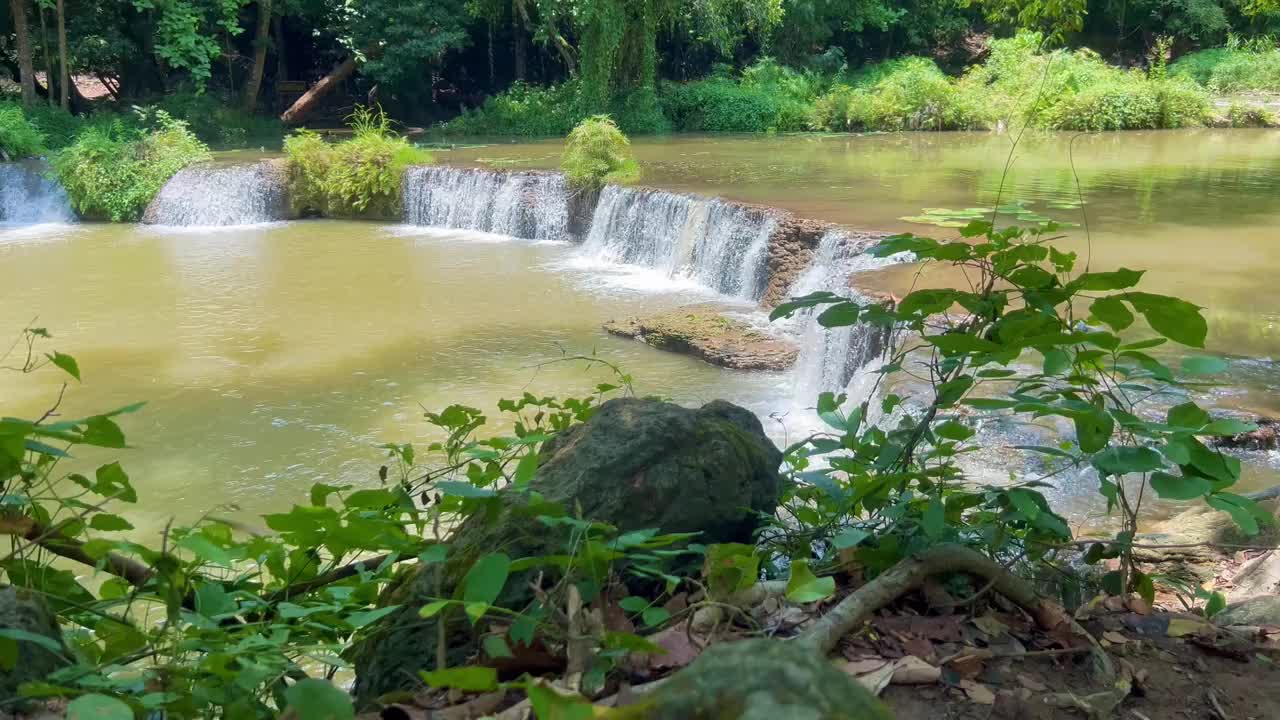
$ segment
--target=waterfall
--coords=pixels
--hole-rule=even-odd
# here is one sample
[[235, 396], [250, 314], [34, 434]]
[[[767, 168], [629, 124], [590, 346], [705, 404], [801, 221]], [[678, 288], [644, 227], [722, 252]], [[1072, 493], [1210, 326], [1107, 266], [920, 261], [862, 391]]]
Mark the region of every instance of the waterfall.
[[0, 224], [22, 224], [65, 223], [74, 221], [74, 216], [67, 195], [60, 185], [45, 176], [45, 168], [27, 163], [0, 163]]
[[507, 172], [439, 166], [421, 166], [408, 169], [403, 184], [403, 201], [406, 223], [417, 225], [487, 232], [525, 239], [548, 240], [569, 240], [570, 198], [563, 177], [557, 174], [541, 172]]
[[635, 189], [608, 186], [601, 194], [582, 253], [599, 261], [652, 268], [672, 278], [685, 277], [722, 294], [757, 301], [763, 293], [766, 278], [768, 244], [774, 228], [774, 218], [766, 210], [722, 201], [648, 189]]
[[279, 163], [261, 162], [251, 165], [229, 166], [201, 166], [184, 169], [171, 178], [148, 207], [143, 222], [150, 224], [195, 227], [248, 225], [289, 219], [289, 206], [282, 169]]
[[[792, 320], [792, 330], [799, 336], [801, 351], [795, 366], [795, 400], [800, 403], [813, 403], [821, 392], [847, 393], [853, 403], [867, 399], [876, 376], [870, 372], [884, 357], [890, 346], [891, 330], [861, 322], [847, 327], [827, 329], [816, 321], [822, 309], [801, 311]], [[895, 263], [893, 259], [877, 258], [865, 253], [843, 233], [832, 231], [823, 236], [809, 268], [796, 282], [789, 295], [797, 297], [820, 291], [830, 291], [866, 304], [874, 301], [849, 287], [849, 276], [854, 273], [880, 268]]]

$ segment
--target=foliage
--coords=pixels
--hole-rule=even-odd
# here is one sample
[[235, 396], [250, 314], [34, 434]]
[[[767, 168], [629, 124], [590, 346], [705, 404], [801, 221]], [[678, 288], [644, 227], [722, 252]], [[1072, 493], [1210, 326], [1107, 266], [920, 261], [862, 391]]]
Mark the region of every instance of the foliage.
[[1225, 93], [1256, 91], [1280, 92], [1280, 48], [1273, 45], [1269, 48], [1260, 47], [1256, 49], [1234, 48], [1217, 48], [1190, 53], [1174, 62], [1170, 67], [1171, 75], [1189, 77], [1214, 92]]
[[385, 218], [394, 217], [399, 213], [403, 174], [409, 166], [431, 162], [431, 153], [412, 145], [404, 138], [393, 133], [388, 119], [381, 109], [357, 108], [350, 119], [352, 138], [330, 145], [313, 132], [301, 131], [285, 139], [284, 148], [288, 164], [290, 194], [297, 210], [334, 217], [362, 217]]
[[445, 132], [472, 135], [562, 136], [568, 133], [581, 118], [575, 109], [578, 90], [577, 82], [570, 82], [548, 88], [537, 88], [518, 82], [505, 92], [488, 97], [481, 107], [466, 111], [446, 125]]
[[84, 218], [120, 222], [137, 220], [168, 180], [181, 169], [210, 158], [208, 147], [192, 134], [183, 122], [175, 120], [162, 111], [153, 111], [140, 118], [141, 127], [130, 126], [118, 120], [107, 126], [92, 126], [82, 132], [73, 143], [53, 156], [53, 167], [75, 210]]
[[723, 132], [784, 132], [806, 130], [808, 108], [819, 91], [828, 84], [826, 79], [811, 71], [797, 72], [766, 57], [743, 70], [740, 78], [717, 76], [702, 81], [663, 85], [662, 102], [665, 112], [681, 130]]
[[234, 98], [225, 98], [209, 92], [197, 92], [188, 89], [167, 94], [156, 103], [153, 107], [163, 110], [176, 119], [184, 121], [195, 135], [204, 142], [216, 148], [235, 148], [278, 143], [282, 133], [282, 126], [276, 118], [256, 116], [237, 107]]
[[[968, 289], [916, 289], [893, 305], [864, 305], [823, 291], [778, 306], [774, 318], [823, 308], [817, 322], [831, 328], [863, 322], [893, 326], [908, 332], [880, 372], [926, 379], [928, 386], [923, 402], [917, 388], [901, 396], [894, 391], [850, 407], [843, 396], [822, 395], [817, 410], [831, 430], [788, 449], [796, 479], [783, 518], [770, 542], [772, 552], [800, 558], [813, 546], [850, 553], [872, 573], [939, 541], [970, 544], [1009, 562], [1040, 559], [1070, 549], [1071, 532], [1040, 492], [1056, 478], [1084, 471], [1094, 474], [1110, 511], [1120, 511], [1121, 528], [1113, 540], [1092, 546], [1085, 560], [1121, 557], [1121, 569], [1102, 579], [1116, 593], [1133, 589], [1149, 597], [1154, 586], [1132, 563], [1131, 547], [1147, 497], [1179, 501], [1199, 500], [1227, 513], [1250, 535], [1274, 520], [1267, 511], [1230, 490], [1240, 477], [1240, 462], [1209, 448], [1205, 439], [1248, 430], [1249, 423], [1215, 418], [1186, 397], [1187, 391], [1226, 366], [1220, 359], [1190, 356], [1177, 371], [1147, 351], [1172, 341], [1193, 348], [1203, 347], [1207, 329], [1200, 307], [1179, 299], [1135, 290], [1143, 271], [1077, 271], [1077, 257], [1049, 244], [1057, 227], [994, 229], [991, 223], [976, 219], [961, 229], [960, 241], [940, 241], [908, 234], [889, 238], [871, 251], [880, 257], [909, 252], [918, 260], [962, 267], [972, 283]], [[1034, 471], [1012, 477], [1012, 485], [976, 488], [960, 461], [987, 441], [980, 429], [1003, 416], [1054, 421], [1066, 434], [1064, 442], [1014, 448], [1027, 454]], [[1171, 405], [1153, 398], [1178, 397]]]
[[14, 160], [41, 155], [45, 149], [45, 136], [28, 119], [22, 107], [8, 102], [0, 102], [0, 159]]
[[570, 184], [577, 188], [596, 190], [610, 183], [627, 183], [637, 181], [641, 173], [632, 153], [629, 140], [608, 116], [596, 116], [583, 121], [569, 133], [561, 162], [561, 168]]

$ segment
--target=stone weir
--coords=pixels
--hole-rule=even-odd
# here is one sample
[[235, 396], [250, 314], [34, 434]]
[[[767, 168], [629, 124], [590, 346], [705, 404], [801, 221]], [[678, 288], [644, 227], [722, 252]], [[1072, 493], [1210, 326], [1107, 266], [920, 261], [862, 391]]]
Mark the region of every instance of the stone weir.
[[441, 166], [420, 166], [408, 170], [403, 185], [404, 218], [408, 224], [496, 233], [524, 239], [581, 243], [581, 253], [598, 261], [647, 267], [670, 276], [689, 278], [719, 293], [771, 307], [782, 301], [812, 262], [824, 237], [838, 231], [848, 246], [863, 248], [883, 234], [844, 231], [829, 223], [800, 218], [776, 208], [645, 187], [608, 186], [599, 192], [573, 192], [559, 173], [543, 171], [513, 171]]
[[184, 227], [217, 227], [249, 225], [288, 220], [292, 216], [286, 185], [286, 168], [283, 160], [266, 160], [249, 165], [202, 165], [181, 170], [167, 182], [145, 212], [143, 222], [147, 224]]

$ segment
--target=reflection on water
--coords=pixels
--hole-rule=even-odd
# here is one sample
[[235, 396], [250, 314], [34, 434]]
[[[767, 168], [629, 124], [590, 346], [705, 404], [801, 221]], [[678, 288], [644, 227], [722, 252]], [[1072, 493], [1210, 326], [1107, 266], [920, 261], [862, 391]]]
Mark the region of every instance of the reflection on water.
[[[55, 347], [78, 356], [85, 378], [61, 409], [72, 416], [146, 399], [148, 408], [124, 421], [135, 448], [122, 457], [150, 503], [143, 521], [153, 528], [172, 512], [185, 520], [228, 502], [255, 513], [288, 507], [314, 482], [369, 484], [382, 457], [374, 444], [425, 439], [421, 411], [460, 401], [492, 412], [499, 398], [521, 393], [582, 394], [607, 377], [604, 369], [551, 360], [567, 355], [600, 354], [635, 376], [639, 393], [659, 393], [688, 404], [726, 397], [762, 414], [792, 414], [766, 424], [781, 440], [802, 430], [785, 375], [724, 370], [607, 335], [599, 327], [606, 319], [706, 298], [708, 292], [667, 274], [603, 264], [569, 245], [402, 226], [325, 221], [207, 231], [97, 225], [0, 230], [0, 329], [15, 334], [34, 317], [55, 333]], [[786, 207], [800, 214], [863, 228], [947, 232], [898, 220], [928, 207], [961, 208], [1019, 199], [1057, 218], [1089, 223], [1090, 236], [1072, 229], [1069, 240], [1097, 266], [1148, 267], [1150, 289], [1175, 293], [1208, 306], [1214, 350], [1241, 358], [1232, 367], [1239, 389], [1217, 393], [1219, 404], [1280, 415], [1280, 298], [1273, 281], [1280, 264], [1280, 132], [1198, 131], [1025, 139], [1007, 176], [1008, 138], [964, 134], [636, 140], [651, 185]], [[51, 372], [24, 379], [0, 372], [6, 414], [38, 414], [56, 397], [60, 379]], [[446, 162], [503, 159], [517, 165], [555, 166], [555, 144], [532, 144], [441, 153]], [[1096, 487], [1084, 480], [1061, 489], [1077, 516], [1085, 514]], [[898, 290], [918, 280], [907, 268], [889, 268], [867, 282]], [[1048, 202], [1075, 198], [1078, 175], [1086, 212], [1048, 209]], [[1260, 462], [1247, 470], [1255, 487], [1276, 475]], [[84, 464], [120, 455], [85, 451]]]

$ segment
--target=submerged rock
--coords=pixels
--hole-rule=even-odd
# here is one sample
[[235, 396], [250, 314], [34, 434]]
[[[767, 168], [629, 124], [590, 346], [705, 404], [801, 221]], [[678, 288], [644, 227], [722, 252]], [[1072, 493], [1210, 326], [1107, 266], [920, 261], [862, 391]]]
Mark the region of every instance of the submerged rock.
[[1232, 604], [1213, 617], [1214, 622], [1222, 626], [1280, 626], [1280, 595], [1266, 595], [1249, 599], [1242, 602]]
[[702, 653], [696, 661], [678, 673], [638, 704], [620, 711], [621, 716], [656, 720], [891, 720], [891, 715], [878, 699], [848, 675], [835, 668], [825, 657], [788, 641], [755, 639], [714, 645]]
[[1259, 428], [1253, 431], [1232, 436], [1218, 438], [1214, 444], [1221, 448], [1249, 450], [1273, 450], [1280, 449], [1280, 420], [1269, 418], [1261, 418], [1254, 421]]
[[794, 344], [758, 331], [741, 321], [724, 316], [717, 307], [706, 305], [697, 305], [619, 321], [609, 321], [602, 327], [611, 334], [638, 339], [656, 348], [692, 355], [714, 365], [736, 369], [781, 370], [792, 367], [800, 350]]
[[[746, 409], [718, 400], [695, 410], [657, 401], [629, 398], [613, 400], [602, 405], [588, 422], [569, 428], [545, 444], [541, 452], [543, 462], [528, 487], [548, 503], [558, 504], [586, 519], [609, 523], [624, 531], [656, 528], [663, 532], [700, 532], [698, 543], [750, 542], [762, 516], [773, 514], [779, 493], [781, 453], [765, 435], [759, 420]], [[438, 618], [422, 620], [417, 611], [432, 597], [452, 597], [468, 569], [484, 554], [501, 551], [514, 558], [565, 553], [565, 528], [550, 526], [535, 519], [547, 511], [528, 507], [525, 494], [502, 490], [492, 512], [476, 514], [462, 523], [449, 539], [449, 558], [439, 573], [433, 566], [412, 568], [383, 598], [384, 604], [402, 605], [353, 650], [356, 672], [355, 691], [362, 705], [388, 692], [415, 686], [417, 670], [434, 668]], [[461, 613], [452, 613], [445, 622], [450, 665], [459, 663], [475, 650], [482, 624], [474, 628]], [[541, 571], [552, 581], [555, 568], [543, 567], [512, 574], [496, 604], [506, 608], [523, 608], [534, 598], [528, 582]]]
[[[55, 616], [40, 595], [27, 590], [10, 586], [0, 587], [0, 629], [21, 631], [49, 638], [59, 645], [63, 645], [61, 632]], [[66, 653], [60, 656], [42, 645], [26, 640], [14, 640], [17, 644], [17, 659], [13, 668], [0, 668], [0, 703], [7, 703], [17, 696], [18, 687], [23, 683], [35, 681], [44, 681], [50, 673], [69, 664]]]

